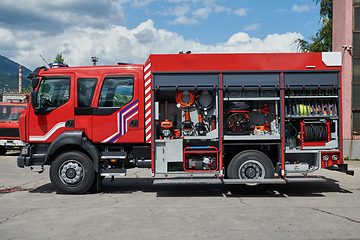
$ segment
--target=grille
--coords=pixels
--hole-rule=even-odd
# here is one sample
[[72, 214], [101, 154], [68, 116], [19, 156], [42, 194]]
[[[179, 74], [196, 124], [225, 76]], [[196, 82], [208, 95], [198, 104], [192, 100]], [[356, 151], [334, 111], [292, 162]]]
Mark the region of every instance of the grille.
[[19, 133], [19, 129], [17, 128], [0, 128], [0, 137], [20, 137]]

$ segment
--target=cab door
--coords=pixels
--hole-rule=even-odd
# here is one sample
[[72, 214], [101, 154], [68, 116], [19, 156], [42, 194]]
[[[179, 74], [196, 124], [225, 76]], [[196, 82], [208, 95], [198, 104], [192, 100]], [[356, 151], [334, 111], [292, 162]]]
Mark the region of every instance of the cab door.
[[99, 143], [140, 143], [144, 141], [144, 132], [140, 125], [143, 125], [143, 117], [139, 118], [145, 113], [139, 113], [141, 102], [143, 98], [140, 93], [142, 86], [139, 86], [139, 74], [134, 72], [135, 73], [114, 73], [102, 75], [101, 83], [101, 87], [97, 93], [97, 105], [93, 109], [93, 141]]
[[69, 130], [74, 130], [74, 94], [72, 90], [74, 86], [74, 74], [68, 74], [67, 75], [55, 76], [43, 76], [39, 85], [36, 102], [37, 102], [37, 106], [31, 106], [28, 119], [28, 131], [29, 141], [34, 142], [45, 142], [50, 143], [56, 139], [62, 132]]

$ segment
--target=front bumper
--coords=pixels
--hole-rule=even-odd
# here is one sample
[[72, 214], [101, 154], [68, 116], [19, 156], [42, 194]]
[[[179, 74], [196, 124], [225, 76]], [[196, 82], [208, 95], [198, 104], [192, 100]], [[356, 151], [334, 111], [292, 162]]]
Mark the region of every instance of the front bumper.
[[5, 146], [7, 148], [11, 149], [15, 147], [24, 147], [25, 145], [25, 143], [20, 140], [0, 140], [0, 146]]
[[17, 166], [21, 168], [24, 168], [25, 164], [26, 158], [25, 156], [20, 156], [22, 155], [18, 156], [17, 161]]
[[30, 144], [26, 144], [22, 149], [20, 154], [17, 159], [17, 166], [21, 168], [24, 168], [24, 166], [40, 166], [44, 165], [45, 161], [45, 158], [46, 154], [36, 154], [36, 151], [34, 151], [34, 146]]

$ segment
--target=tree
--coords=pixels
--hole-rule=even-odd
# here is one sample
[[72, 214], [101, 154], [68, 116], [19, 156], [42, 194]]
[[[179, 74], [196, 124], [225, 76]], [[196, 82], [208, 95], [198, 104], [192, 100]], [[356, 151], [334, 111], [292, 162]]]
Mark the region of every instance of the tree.
[[24, 94], [30, 94], [30, 93], [32, 89], [33, 88], [29, 85], [26, 89], [24, 88], [23, 87], [21, 93]]
[[321, 27], [315, 35], [315, 36], [311, 35], [310, 37], [306, 38], [313, 42], [309, 42], [303, 39], [298, 39], [293, 42], [298, 44], [298, 50], [301, 52], [328, 52], [332, 51], [332, 35], [333, 13], [333, 0], [313, 0], [316, 4], [320, 3], [320, 21], [319, 21], [322, 25]]
[[67, 65], [67, 64], [63, 58], [62, 53], [57, 53], [56, 57], [54, 61], [54, 63], [62, 63], [66, 65]]

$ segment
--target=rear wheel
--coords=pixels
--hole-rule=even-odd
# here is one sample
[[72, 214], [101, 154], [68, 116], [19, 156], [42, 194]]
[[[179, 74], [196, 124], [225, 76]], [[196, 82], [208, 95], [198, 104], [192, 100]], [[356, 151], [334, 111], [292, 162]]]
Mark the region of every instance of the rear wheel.
[[94, 182], [95, 174], [92, 162], [91, 161], [88, 156], [81, 152], [74, 151], [76, 152], [67, 152], [60, 155], [52, 162], [50, 170], [50, 178], [52, 183], [59, 192], [66, 193], [79, 194], [84, 193], [89, 190], [93, 183]]
[[[228, 166], [227, 171], [228, 178], [233, 179], [259, 179], [274, 178], [274, 168], [272, 163], [270, 159], [263, 153], [259, 151], [253, 150], [246, 150], [236, 155], [232, 160]], [[264, 184], [252, 183], [253, 184], [239, 185], [235, 185], [237, 190], [242, 192], [255, 194], [257, 193], [261, 193], [267, 190], [269, 186], [268, 184]]]
[[7, 151], [6, 147], [2, 146], [0, 146], [0, 155], [5, 155]]

